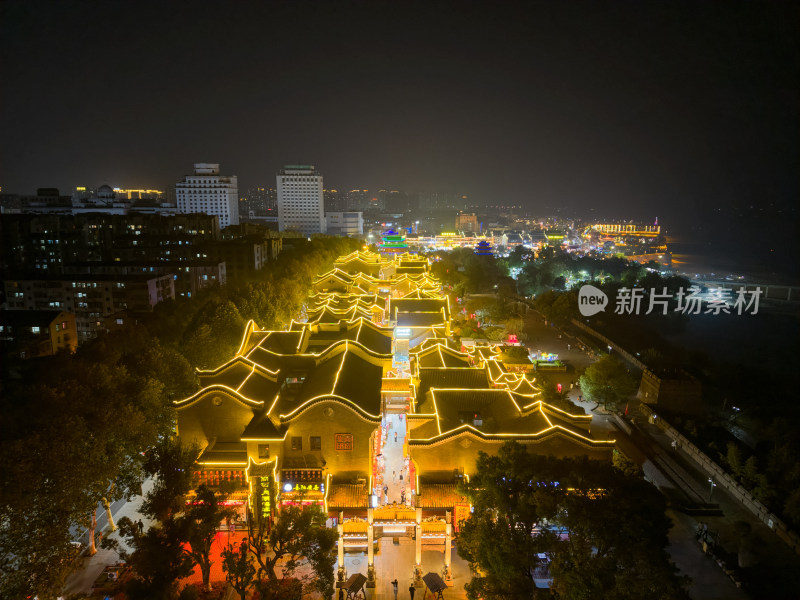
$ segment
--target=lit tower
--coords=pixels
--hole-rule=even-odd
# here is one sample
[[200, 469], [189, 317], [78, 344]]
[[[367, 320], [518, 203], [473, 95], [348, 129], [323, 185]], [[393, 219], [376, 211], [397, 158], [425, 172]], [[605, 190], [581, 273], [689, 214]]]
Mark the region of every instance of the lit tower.
[[382, 242], [378, 246], [379, 251], [384, 254], [391, 254], [407, 252], [408, 247], [405, 236], [401, 233], [397, 233], [390, 229], [382, 234]]
[[482, 240], [475, 246], [474, 253], [479, 256], [493, 256], [493, 249], [487, 240]]

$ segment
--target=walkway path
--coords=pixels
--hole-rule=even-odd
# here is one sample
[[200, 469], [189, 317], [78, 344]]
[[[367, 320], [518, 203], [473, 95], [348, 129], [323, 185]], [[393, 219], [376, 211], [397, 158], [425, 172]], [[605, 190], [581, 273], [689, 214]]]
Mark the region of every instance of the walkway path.
[[[67, 579], [63, 593], [67, 596], [75, 594], [91, 594], [92, 584], [103, 571], [106, 566], [112, 565], [119, 561], [120, 557], [116, 551], [104, 549], [98, 546], [98, 551], [93, 557], [81, 557], [81, 566]], [[117, 522], [125, 516], [135, 521], [141, 519], [146, 528], [152, 523], [138, 512], [143, 500], [143, 496], [137, 496], [122, 504], [117, 510], [112, 512], [115, 522]], [[106, 536], [112, 539], [117, 539], [126, 549], [130, 550], [119, 536], [118, 532], [108, 533], [107, 524], [104, 519], [102, 527], [98, 522], [98, 531], [103, 531]], [[147, 494], [153, 485], [153, 480], [148, 478], [143, 485], [142, 493]]]

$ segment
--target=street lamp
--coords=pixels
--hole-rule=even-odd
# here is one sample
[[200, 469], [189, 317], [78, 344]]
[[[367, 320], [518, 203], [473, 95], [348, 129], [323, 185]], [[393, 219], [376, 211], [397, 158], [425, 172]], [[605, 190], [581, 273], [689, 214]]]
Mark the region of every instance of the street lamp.
[[708, 482], [710, 483], [710, 489], [708, 501], [710, 502], [714, 487], [717, 485], [713, 480], [713, 478], [708, 478]]

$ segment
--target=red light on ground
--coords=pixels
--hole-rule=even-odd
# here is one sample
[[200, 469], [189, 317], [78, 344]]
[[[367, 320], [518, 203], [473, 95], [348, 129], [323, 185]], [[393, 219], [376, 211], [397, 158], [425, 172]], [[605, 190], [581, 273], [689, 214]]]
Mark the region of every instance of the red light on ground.
[[560, 393], [562, 390], [562, 384], [558, 383], [557, 386], [557, 391]]

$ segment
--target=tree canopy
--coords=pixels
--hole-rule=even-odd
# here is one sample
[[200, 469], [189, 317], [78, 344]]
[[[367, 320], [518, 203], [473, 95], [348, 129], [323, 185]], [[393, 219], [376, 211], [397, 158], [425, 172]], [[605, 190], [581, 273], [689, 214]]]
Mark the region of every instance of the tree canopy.
[[589, 366], [580, 378], [581, 391], [591, 400], [602, 404], [606, 407], [613, 409], [619, 405], [624, 404], [637, 389], [637, 382], [620, 359], [612, 355], [606, 355]]
[[462, 524], [457, 548], [476, 574], [466, 586], [469, 599], [487, 598], [516, 599], [537, 597], [536, 579], [552, 579], [551, 590], [558, 599], [615, 598], [619, 599], [662, 600], [685, 597], [681, 586], [686, 582], [679, 578], [665, 551], [670, 520], [665, 515], [665, 502], [656, 489], [641, 479], [624, 474], [606, 463], [584, 459], [562, 459], [530, 454], [519, 443], [507, 442], [494, 457], [480, 452], [475, 475], [461, 487], [475, 508], [472, 516]]

